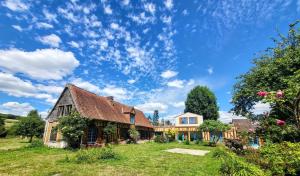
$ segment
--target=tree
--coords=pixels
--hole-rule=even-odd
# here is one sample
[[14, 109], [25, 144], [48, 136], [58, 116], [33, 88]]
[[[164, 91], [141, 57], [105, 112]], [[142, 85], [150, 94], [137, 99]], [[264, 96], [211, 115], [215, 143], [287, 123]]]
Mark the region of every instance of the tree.
[[61, 132], [69, 147], [74, 148], [78, 148], [82, 137], [84, 134], [84, 130], [86, 130], [88, 126], [89, 121], [87, 118], [81, 117], [79, 113], [75, 111], [74, 111], [69, 114], [71, 115], [60, 117], [58, 120], [58, 124], [55, 128]]
[[214, 120], [218, 119], [219, 115], [218, 112], [218, 108], [215, 95], [214, 94], [208, 87], [204, 86], [196, 86], [196, 87], [192, 89], [189, 93], [185, 102], [185, 112], [189, 112], [201, 115], [203, 115], [203, 119], [206, 120], [210, 119]]
[[106, 140], [105, 139], [106, 144], [110, 142], [114, 142], [113, 141], [117, 142], [117, 139], [118, 141], [116, 134], [117, 136], [117, 128], [116, 124], [110, 122], [109, 121], [104, 129], [104, 133]]
[[5, 128], [5, 122], [4, 118], [0, 117], [0, 137], [6, 137], [7, 133], [6, 129]]
[[285, 93], [287, 99], [284, 103], [283, 106], [275, 102], [270, 104], [272, 110], [270, 115], [275, 115], [281, 118], [286, 118], [286, 120], [291, 120], [291, 118], [295, 113], [287, 110], [288, 108], [297, 111], [299, 117], [299, 107], [300, 95], [300, 70], [299, 72], [300, 64], [300, 33], [295, 28], [298, 22], [290, 25], [290, 28], [287, 37], [279, 34], [279, 40], [274, 39], [275, 47], [269, 49], [258, 58], [254, 59], [253, 63], [254, 65], [248, 72], [238, 77], [238, 81], [234, 86], [233, 97], [232, 102], [234, 106], [233, 111], [237, 114], [245, 115], [251, 113], [254, 105], [258, 102], [262, 101], [263, 97], [257, 96], [257, 91], [266, 91], [268, 92], [280, 90]]
[[224, 132], [230, 129], [229, 125], [223, 123], [217, 120], [206, 120], [199, 126], [199, 130], [205, 132], [209, 132], [213, 137], [211, 141], [211, 145], [214, 146], [216, 145], [220, 138], [220, 133]]
[[152, 123], [154, 126], [158, 126], [159, 124], [159, 111], [157, 110], [155, 110], [153, 114], [153, 119], [152, 117], [153, 121]]
[[42, 137], [44, 130], [45, 123], [41, 118], [39, 115], [37, 110], [33, 110], [28, 113], [27, 117], [24, 117], [19, 120], [16, 125], [16, 134], [19, 135], [27, 137], [29, 137], [29, 141], [31, 144], [33, 137]]

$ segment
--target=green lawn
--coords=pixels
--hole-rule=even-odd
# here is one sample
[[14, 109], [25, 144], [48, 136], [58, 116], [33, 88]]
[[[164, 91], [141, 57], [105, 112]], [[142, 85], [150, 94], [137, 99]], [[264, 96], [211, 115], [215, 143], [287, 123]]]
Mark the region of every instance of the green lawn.
[[27, 146], [29, 143], [28, 144], [28, 139], [14, 138], [8, 137], [6, 138], [0, 138], [0, 151], [5, 150], [9, 150], [16, 149]]
[[[113, 150], [117, 152], [120, 156], [118, 160], [97, 161], [93, 163], [79, 164], [75, 162], [65, 162], [64, 159], [67, 155], [71, 159], [77, 152], [62, 149], [38, 148], [22, 148], [8, 151], [0, 150], [0, 175], [53, 175], [57, 174], [62, 175], [152, 175], [156, 176], [165, 175], [218, 175], [218, 169], [220, 165], [219, 161], [212, 158], [212, 152], [204, 156], [197, 156], [169, 153], [163, 150], [174, 148], [183, 148], [200, 149], [213, 151], [215, 148], [207, 147], [193, 144], [189, 145], [174, 143], [165, 144], [149, 143], [133, 145], [133, 144], [113, 146]], [[3, 139], [0, 139], [0, 144], [2, 144]]]

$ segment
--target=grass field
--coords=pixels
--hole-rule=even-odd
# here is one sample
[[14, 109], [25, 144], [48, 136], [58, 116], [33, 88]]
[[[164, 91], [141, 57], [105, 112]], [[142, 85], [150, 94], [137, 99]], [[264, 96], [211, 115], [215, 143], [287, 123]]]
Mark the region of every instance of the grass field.
[[17, 122], [19, 121], [15, 119], [5, 119], [5, 128], [7, 129], [11, 127], [11, 126]]
[[[44, 147], [36, 148], [22, 148], [11, 150], [0, 150], [0, 175], [61, 175], [152, 175], [156, 176], [165, 175], [218, 175], [218, 169], [220, 165], [219, 161], [213, 158], [212, 157], [212, 152], [204, 156], [195, 156], [191, 155], [168, 153], [163, 150], [174, 148], [181, 148], [200, 149], [212, 151], [216, 149], [208, 147], [193, 144], [188, 145], [177, 143], [159, 144], [155, 143], [135, 144], [113, 146], [113, 150], [117, 152], [120, 158], [116, 160], [102, 160], [92, 163], [79, 164], [75, 162], [67, 162], [63, 159], [67, 157], [72, 159], [77, 152], [63, 149], [53, 149]], [[13, 141], [13, 138], [5, 141], [14, 145], [17, 143], [22, 143], [24, 141]], [[6, 142], [0, 139], [0, 143], [1, 145]]]

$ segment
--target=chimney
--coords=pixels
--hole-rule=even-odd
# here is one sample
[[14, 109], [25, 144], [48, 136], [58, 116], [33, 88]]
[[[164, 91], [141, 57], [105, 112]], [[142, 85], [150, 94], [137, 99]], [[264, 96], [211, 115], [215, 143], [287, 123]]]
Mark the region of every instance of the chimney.
[[107, 96], [107, 98], [106, 96], [107, 100], [112, 101], [114, 100], [114, 97], [112, 96]]

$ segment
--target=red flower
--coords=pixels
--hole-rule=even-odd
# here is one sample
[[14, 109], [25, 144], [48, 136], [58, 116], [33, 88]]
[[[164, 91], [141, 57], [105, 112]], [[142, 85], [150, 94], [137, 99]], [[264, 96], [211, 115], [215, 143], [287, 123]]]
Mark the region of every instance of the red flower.
[[257, 94], [258, 96], [263, 97], [267, 96], [268, 92], [264, 91], [259, 91]]
[[277, 99], [278, 98], [282, 98], [284, 94], [281, 90], [278, 90], [276, 94]]
[[277, 119], [276, 122], [276, 123], [278, 126], [282, 126], [285, 125], [285, 121]]

